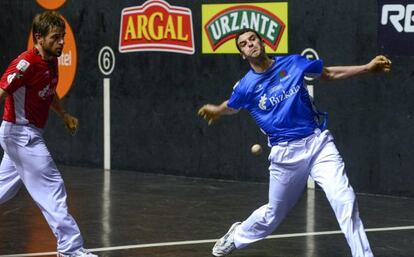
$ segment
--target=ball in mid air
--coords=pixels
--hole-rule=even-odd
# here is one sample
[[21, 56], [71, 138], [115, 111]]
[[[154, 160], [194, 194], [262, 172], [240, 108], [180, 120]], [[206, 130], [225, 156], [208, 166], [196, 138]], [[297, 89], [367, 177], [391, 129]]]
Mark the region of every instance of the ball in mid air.
[[251, 148], [251, 153], [254, 155], [258, 155], [262, 152], [262, 148], [260, 144], [254, 144]]

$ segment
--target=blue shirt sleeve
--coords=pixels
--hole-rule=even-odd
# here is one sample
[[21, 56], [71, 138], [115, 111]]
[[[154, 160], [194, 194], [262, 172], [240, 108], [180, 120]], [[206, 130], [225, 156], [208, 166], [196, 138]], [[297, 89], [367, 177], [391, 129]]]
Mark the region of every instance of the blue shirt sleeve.
[[297, 60], [297, 65], [304, 71], [304, 75], [310, 77], [319, 77], [321, 74], [323, 70], [323, 61], [321, 60], [309, 60], [303, 56], [298, 55]]
[[238, 81], [233, 88], [233, 91], [231, 96], [227, 104], [228, 107], [235, 109], [239, 109], [244, 108], [245, 104], [245, 93], [242, 89], [242, 85], [241, 85], [240, 81]]

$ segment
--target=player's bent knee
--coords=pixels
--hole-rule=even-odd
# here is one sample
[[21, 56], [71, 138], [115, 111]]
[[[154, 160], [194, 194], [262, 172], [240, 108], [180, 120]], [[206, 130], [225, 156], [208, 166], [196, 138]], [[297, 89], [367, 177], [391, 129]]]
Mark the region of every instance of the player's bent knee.
[[327, 194], [328, 199], [330, 202], [334, 202], [338, 204], [341, 204], [352, 203], [356, 201], [356, 196], [352, 188], [350, 187], [347, 188], [343, 190], [333, 191], [333, 193], [329, 195]]

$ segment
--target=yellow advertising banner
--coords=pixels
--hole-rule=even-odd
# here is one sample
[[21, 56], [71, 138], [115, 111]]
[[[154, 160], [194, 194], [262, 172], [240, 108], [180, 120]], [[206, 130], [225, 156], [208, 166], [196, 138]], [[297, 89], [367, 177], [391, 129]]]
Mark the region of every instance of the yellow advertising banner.
[[209, 54], [224, 54], [239, 53], [235, 44], [234, 39], [238, 31], [245, 28], [250, 28], [256, 30], [262, 37], [265, 43], [267, 53], [288, 53], [288, 2], [278, 2], [276, 3], [248, 3], [226, 4], [202, 4], [202, 53]]

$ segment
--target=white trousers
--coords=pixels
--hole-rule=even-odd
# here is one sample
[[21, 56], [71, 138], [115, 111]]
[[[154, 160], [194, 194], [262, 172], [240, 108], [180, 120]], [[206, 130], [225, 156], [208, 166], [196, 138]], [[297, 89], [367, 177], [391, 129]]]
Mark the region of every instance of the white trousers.
[[236, 230], [234, 240], [237, 248], [242, 248], [253, 242], [263, 239], [277, 228], [300, 197], [305, 187], [309, 174], [318, 185], [323, 189], [333, 209], [341, 229], [345, 236], [352, 253], [352, 257], [374, 257], [372, 252], [361, 221], [359, 215], [355, 194], [348, 180], [345, 170], [343, 161], [333, 142], [333, 138], [328, 130], [321, 133], [318, 129], [314, 134], [306, 138], [287, 143], [283, 143], [272, 147], [269, 157], [270, 164], [269, 203], [254, 211]]
[[23, 184], [40, 209], [57, 239], [57, 250], [62, 253], [71, 254], [82, 247], [83, 241], [78, 227], [75, 221], [68, 212], [66, 202], [66, 193], [64, 183], [60, 174], [44, 142], [42, 135], [42, 130], [31, 126], [16, 125], [12, 123], [3, 121], [0, 130], [0, 143], [4, 151], [4, 155], [0, 167], [0, 204], [5, 202], [15, 196], [19, 189]]

